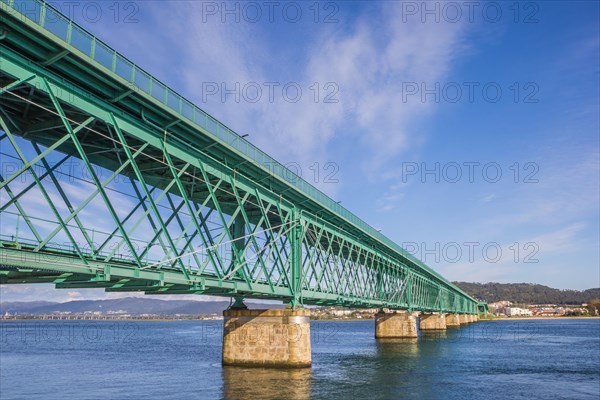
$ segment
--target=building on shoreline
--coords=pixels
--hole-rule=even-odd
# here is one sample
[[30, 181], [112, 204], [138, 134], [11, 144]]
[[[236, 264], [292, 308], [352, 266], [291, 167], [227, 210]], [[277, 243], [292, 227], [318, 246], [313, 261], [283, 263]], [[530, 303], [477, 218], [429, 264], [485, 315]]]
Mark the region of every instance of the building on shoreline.
[[516, 316], [541, 316], [546, 317], [557, 316], [563, 316], [584, 315], [588, 313], [588, 309], [586, 308], [586, 304], [578, 305], [567, 305], [545, 304], [531, 304], [533, 305], [521, 304], [517, 305], [509, 301], [501, 301], [489, 304], [490, 309], [495, 315]]
[[506, 316], [532, 316], [533, 314], [531, 310], [522, 308], [514, 307], [508, 307], [506, 308], [505, 308], [504, 312]]

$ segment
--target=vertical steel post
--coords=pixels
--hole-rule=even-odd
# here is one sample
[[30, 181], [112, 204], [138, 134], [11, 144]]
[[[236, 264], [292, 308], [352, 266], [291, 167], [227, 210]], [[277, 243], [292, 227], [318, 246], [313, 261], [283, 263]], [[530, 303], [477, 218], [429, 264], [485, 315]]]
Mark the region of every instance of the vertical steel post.
[[302, 289], [302, 261], [301, 250], [302, 242], [301, 238], [302, 228], [299, 213], [295, 206], [292, 211], [292, 222], [293, 226], [290, 231], [291, 261], [290, 269], [291, 271], [291, 291], [292, 297], [289, 304], [294, 308], [302, 308], [302, 295], [301, 297]]
[[[245, 224], [243, 215], [240, 211], [234, 218], [233, 224], [230, 227], [230, 235], [232, 239], [231, 248], [231, 258], [230, 271], [235, 270], [236, 266], [236, 261], [243, 259], [244, 255], [244, 251], [246, 243], [244, 236], [245, 236]], [[241, 278], [241, 273], [239, 273], [239, 274]]]

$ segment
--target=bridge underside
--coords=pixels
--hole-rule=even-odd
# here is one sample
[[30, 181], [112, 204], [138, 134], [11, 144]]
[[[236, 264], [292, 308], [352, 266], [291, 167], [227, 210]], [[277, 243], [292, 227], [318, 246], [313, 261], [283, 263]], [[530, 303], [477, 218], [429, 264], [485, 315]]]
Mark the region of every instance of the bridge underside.
[[98, 107], [77, 93], [52, 82], [37, 71], [7, 60], [0, 78], [0, 86], [7, 88], [0, 99], [1, 153], [4, 167], [1, 176], [2, 222], [0, 283], [54, 283], [57, 288], [103, 288], [107, 291], [143, 291], [150, 294], [192, 293], [281, 299], [290, 302], [444, 310], [465, 307], [451, 291], [412, 270], [401, 262], [361, 244], [360, 240], [310, 214], [300, 212], [283, 198], [237, 174], [237, 170], [216, 164], [189, 143], [180, 143], [169, 135], [138, 128], [117, 113]]
[[[364, 231], [331, 216], [332, 210], [314, 208], [314, 199], [300, 195], [280, 179], [213, 138], [200, 127], [190, 128], [189, 123], [160, 112], [162, 106], [132, 85], [121, 87], [85, 65], [68, 51], [42, 43], [42, 37], [25, 35], [25, 25], [13, 21], [8, 37], [0, 39], [0, 119], [0, 284], [50, 283], [59, 288], [102, 288], [107, 291], [142, 291], [148, 294], [203, 294], [283, 300], [293, 306], [321, 304], [355, 307], [376, 307], [456, 313], [477, 313], [477, 302], [438, 275]], [[64, 79], [81, 74], [87, 70], [96, 81], [87, 84]]]

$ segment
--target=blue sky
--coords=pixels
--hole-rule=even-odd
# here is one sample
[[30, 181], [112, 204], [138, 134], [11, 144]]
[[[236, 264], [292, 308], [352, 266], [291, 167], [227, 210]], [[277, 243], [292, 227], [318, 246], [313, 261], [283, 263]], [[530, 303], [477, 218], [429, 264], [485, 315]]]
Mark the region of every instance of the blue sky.
[[[96, 35], [241, 134], [279, 160], [301, 168], [302, 176], [451, 280], [486, 282], [533, 282], [563, 289], [583, 289], [600, 286], [599, 233], [599, 73], [599, 2], [476, 2], [472, 10], [462, 3], [436, 3], [406, 2], [281, 2], [272, 9], [264, 2], [218, 2], [142, 1], [104, 4], [71, 9], [58, 2], [60, 8]], [[58, 300], [105, 297], [102, 291], [61, 292], [47, 286], [3, 288], [3, 300], [30, 299], [42, 295]], [[269, 99], [268, 86], [275, 88]]]

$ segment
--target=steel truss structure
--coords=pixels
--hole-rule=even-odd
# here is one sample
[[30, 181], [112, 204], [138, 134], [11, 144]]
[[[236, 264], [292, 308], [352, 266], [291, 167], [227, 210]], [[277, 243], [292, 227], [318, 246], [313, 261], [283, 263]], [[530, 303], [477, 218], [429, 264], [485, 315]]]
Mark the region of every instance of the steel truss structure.
[[[478, 302], [342, 207], [253, 146], [43, 2], [10, 0], [0, 3], [0, 152], [3, 167], [0, 176], [0, 284], [53, 283], [58, 288], [103, 288], [107, 291], [142, 291], [148, 294], [207, 294], [243, 298], [280, 299], [295, 307], [313, 303], [357, 307], [374, 307], [458, 313], [478, 313]], [[29, 15], [24, 14], [22, 4], [27, 4]]]

